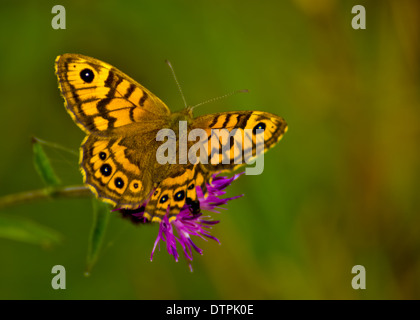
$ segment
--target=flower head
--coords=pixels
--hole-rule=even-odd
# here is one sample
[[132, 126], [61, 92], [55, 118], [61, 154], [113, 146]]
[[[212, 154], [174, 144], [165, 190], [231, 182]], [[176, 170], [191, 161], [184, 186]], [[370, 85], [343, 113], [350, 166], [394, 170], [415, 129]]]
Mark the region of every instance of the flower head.
[[[196, 236], [204, 240], [211, 239], [216, 241], [220, 244], [219, 240], [210, 234], [211, 227], [220, 222], [212, 220], [210, 216], [201, 213], [195, 214], [191, 213], [189, 204], [185, 204], [174, 220], [170, 223], [167, 215], [165, 215], [160, 223], [158, 235], [153, 247], [151, 255], [151, 261], [157, 246], [160, 250], [160, 241], [166, 242], [166, 247], [169, 254], [173, 255], [175, 261], [178, 261], [179, 256], [177, 248], [177, 241], [182, 248], [185, 258], [191, 262], [193, 259], [193, 249], [201, 255], [203, 251], [192, 241], [191, 236]], [[221, 206], [234, 199], [241, 197], [243, 195], [227, 198], [220, 198], [226, 193], [225, 189], [243, 173], [239, 173], [229, 178], [221, 176], [213, 175], [212, 182], [206, 184], [208, 193], [206, 198], [198, 185], [197, 188], [197, 196], [201, 210], [210, 211], [218, 213], [220, 209], [226, 209]], [[144, 216], [144, 205], [139, 210], [135, 211], [120, 210], [124, 217], [129, 217], [133, 223], [148, 223], [148, 221]], [[191, 263], [189, 263], [190, 270], [192, 271]]]

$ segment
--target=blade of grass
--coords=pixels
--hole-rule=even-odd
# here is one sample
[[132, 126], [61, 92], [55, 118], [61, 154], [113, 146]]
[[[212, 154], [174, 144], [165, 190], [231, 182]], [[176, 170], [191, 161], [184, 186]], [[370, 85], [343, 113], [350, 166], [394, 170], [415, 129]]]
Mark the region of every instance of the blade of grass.
[[54, 170], [51, 165], [50, 161], [46, 154], [41, 145], [36, 138], [33, 138], [32, 141], [35, 168], [38, 173], [48, 188], [49, 187], [54, 187], [58, 186], [61, 182], [57, 175], [55, 174]]
[[93, 224], [89, 240], [88, 246], [88, 250], [86, 268], [85, 274], [87, 277], [90, 273], [98, 258], [103, 242], [109, 220], [110, 214], [110, 206], [107, 204], [93, 197]]
[[25, 218], [17, 217], [11, 217], [0, 215], [0, 237], [6, 239], [28, 243], [38, 245], [45, 247], [50, 247], [56, 245], [60, 243], [62, 238], [60, 234], [54, 230], [48, 228]]
[[35, 141], [41, 144], [49, 147], [52, 148], [64, 151], [76, 157], [77, 159], [79, 156], [79, 152], [72, 149], [67, 148], [62, 146], [59, 144], [43, 140], [39, 138], [35, 137], [33, 137], [33, 141]]

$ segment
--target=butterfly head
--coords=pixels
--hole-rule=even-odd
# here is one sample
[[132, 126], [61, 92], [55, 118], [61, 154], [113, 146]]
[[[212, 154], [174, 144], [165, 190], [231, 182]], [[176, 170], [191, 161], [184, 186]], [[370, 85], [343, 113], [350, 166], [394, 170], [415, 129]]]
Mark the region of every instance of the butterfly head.
[[177, 126], [180, 121], [185, 121], [189, 124], [192, 123], [193, 117], [193, 111], [192, 107], [187, 107], [177, 112], [172, 113], [171, 116], [171, 123], [176, 125]]

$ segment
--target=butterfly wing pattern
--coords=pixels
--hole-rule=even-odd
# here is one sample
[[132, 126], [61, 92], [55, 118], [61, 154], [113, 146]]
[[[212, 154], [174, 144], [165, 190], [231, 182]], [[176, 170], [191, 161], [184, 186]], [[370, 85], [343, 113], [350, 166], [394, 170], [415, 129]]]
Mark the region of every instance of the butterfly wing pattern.
[[156, 131], [165, 125], [170, 114], [169, 110], [162, 101], [145, 88], [120, 71], [107, 64], [95, 59], [81, 55], [65, 54], [56, 58], [56, 73], [58, 77], [60, 89], [64, 97], [67, 110], [77, 124], [88, 134], [82, 144], [80, 163], [84, 181], [98, 197], [116, 206], [134, 209], [140, 200], [146, 197], [152, 187], [153, 168], [148, 165], [154, 161], [152, 152], [145, 152], [155, 144]]
[[[257, 140], [256, 129], [263, 129], [264, 131], [262, 148], [261, 152], [265, 152], [271, 148], [280, 141], [287, 129], [287, 125], [283, 118], [267, 112], [255, 111], [242, 111], [240, 112], [226, 112], [202, 116], [195, 119], [193, 126], [195, 128], [200, 128], [206, 131], [208, 140], [208, 157], [205, 169], [213, 173], [217, 172], [235, 170], [240, 167], [249, 162], [252, 156], [257, 157]], [[230, 140], [225, 138], [236, 129], [236, 135], [231, 135]], [[225, 135], [216, 133], [219, 131], [222, 132], [224, 130]], [[243, 142], [235, 145], [235, 140]], [[224, 149], [225, 144], [229, 147]]]
[[[187, 203], [192, 213], [201, 212], [197, 194], [199, 187], [205, 196], [213, 174], [222, 171], [234, 170], [245, 163], [248, 155], [256, 156], [256, 145], [255, 128], [264, 129], [264, 152], [275, 145], [287, 130], [287, 125], [282, 118], [269, 113], [256, 111], [227, 112], [188, 119], [188, 132], [194, 129], [203, 129], [207, 135], [206, 150], [208, 163], [160, 164], [156, 158], [156, 153], [160, 145], [156, 138], [158, 131], [164, 128], [175, 129], [176, 122], [172, 119], [178, 119], [178, 113], [172, 113], [162, 101], [147, 89], [117, 69], [99, 60], [78, 54], [65, 54], [57, 57], [55, 66], [60, 89], [68, 112], [76, 123], [87, 135], [81, 145], [80, 166], [85, 182], [96, 196], [118, 208], [129, 210], [143, 210], [145, 217], [154, 222], [159, 222], [166, 213], [171, 222]], [[237, 130], [239, 135], [245, 142], [241, 145], [231, 144], [229, 149], [222, 149], [228, 140], [213, 134], [216, 129]], [[229, 160], [213, 165], [212, 160], [220, 160], [225, 157]], [[212, 147], [216, 140], [220, 147], [215, 151]]]
[[145, 122], [160, 122], [170, 115], [170, 109], [157, 97], [148, 90], [120, 71], [110, 65], [96, 59], [76, 54], [65, 54], [57, 57], [56, 62], [56, 72], [59, 82], [59, 86], [66, 103], [66, 107], [75, 122], [87, 133], [104, 134], [109, 134], [113, 129], [134, 123]]

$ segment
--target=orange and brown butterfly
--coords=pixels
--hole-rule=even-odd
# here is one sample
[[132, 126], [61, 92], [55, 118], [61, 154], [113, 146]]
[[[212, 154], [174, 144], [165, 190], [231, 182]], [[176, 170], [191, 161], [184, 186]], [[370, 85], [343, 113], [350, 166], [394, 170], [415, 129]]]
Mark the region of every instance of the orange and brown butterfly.
[[236, 129], [243, 133], [247, 129], [264, 128], [264, 151], [274, 146], [288, 129], [283, 118], [270, 113], [257, 111], [241, 111], [217, 113], [194, 118], [190, 106], [178, 112], [171, 112], [165, 103], [144, 87], [116, 68], [102, 61], [78, 54], [63, 54], [56, 58], [55, 66], [60, 89], [68, 112], [76, 123], [87, 135], [81, 145], [80, 158], [80, 166], [85, 183], [97, 197], [121, 209], [134, 210], [147, 201], [143, 215], [150, 221], [159, 222], [166, 213], [172, 222], [186, 203], [194, 207], [194, 211], [199, 212], [199, 206], [196, 190], [199, 186], [206, 194], [206, 184], [211, 182], [211, 176], [217, 172], [235, 170], [238, 166], [232, 155], [229, 163], [215, 165], [199, 163], [195, 164], [160, 164], [156, 158], [156, 153], [162, 142], [157, 141], [156, 136], [160, 129], [167, 128], [173, 130], [179, 139], [178, 123], [186, 120], [188, 133], [194, 129], [203, 129], [207, 133], [210, 144], [211, 129]]

